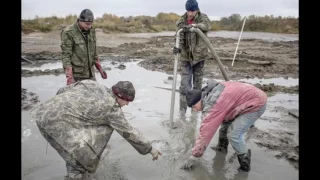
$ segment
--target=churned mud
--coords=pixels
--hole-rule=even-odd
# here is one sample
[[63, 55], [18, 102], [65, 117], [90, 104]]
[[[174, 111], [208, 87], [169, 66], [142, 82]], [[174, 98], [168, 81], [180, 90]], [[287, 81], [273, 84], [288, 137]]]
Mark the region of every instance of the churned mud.
[[[238, 38], [209, 37], [231, 80], [237, 80], [252, 84], [266, 92], [269, 96], [267, 110], [263, 115], [246, 134], [247, 147], [252, 150], [251, 173], [238, 173], [239, 164], [233, 148], [229, 145], [227, 154], [222, 154], [208, 148], [197, 167], [189, 171], [180, 170], [180, 166], [189, 157], [197, 136], [201, 119], [201, 113], [192, 113], [189, 108], [185, 118], [178, 118], [179, 95], [176, 93], [175, 104], [174, 129], [170, 129], [169, 115], [171, 95], [173, 63], [174, 57], [171, 51], [174, 44], [174, 37], [169, 33], [164, 35], [151, 36], [147, 34], [123, 35], [108, 35], [98, 32], [98, 51], [103, 67], [108, 72], [108, 79], [104, 80], [96, 69], [97, 82], [110, 87], [122, 79], [132, 81], [136, 89], [136, 100], [123, 108], [124, 113], [130, 124], [139, 130], [163, 154], [158, 161], [153, 161], [150, 155], [142, 156], [115, 131], [103, 155], [97, 172], [89, 178], [97, 180], [112, 179], [118, 180], [159, 179], [163, 180], [190, 179], [224, 179], [233, 180], [280, 179], [293, 180], [298, 179], [299, 167], [299, 117], [291, 114], [298, 114], [299, 79], [298, 60], [298, 40], [279, 41], [279, 37], [271, 40], [261, 35], [264, 40], [247, 38], [241, 41], [235, 63], [231, 66], [233, 55]], [[50, 145], [48, 146], [28, 112], [29, 108], [40, 101], [43, 102], [55, 95], [56, 91], [67, 83], [60, 59], [60, 46], [59, 31], [50, 33], [31, 33], [27, 35], [22, 35], [22, 55], [36, 64], [22, 63], [22, 174], [22, 178], [26, 180], [57, 180], [62, 179], [66, 172], [64, 161]], [[207, 78], [215, 78], [222, 82], [223, 78], [214, 59], [210, 58], [206, 63], [204, 85]], [[216, 146], [219, 137], [217, 132], [208, 146]], [[177, 89], [179, 88], [180, 76], [178, 76]]]
[[[242, 39], [240, 43], [234, 65], [232, 67], [232, 62], [236, 46], [237, 39], [233, 38], [209, 37], [209, 39], [222, 62], [228, 74], [231, 79], [250, 78], [256, 77], [263, 78], [288, 77], [299, 78], [298, 59], [298, 40], [288, 41], [275, 41], [256, 39]], [[172, 50], [175, 42], [174, 33], [170, 36], [159, 36], [147, 38], [116, 35], [107, 35], [99, 31], [97, 35], [98, 43], [98, 53], [101, 59], [114, 59], [114, 61], [125, 62], [129, 59], [137, 59], [135, 58], [145, 59], [139, 65], [149, 70], [165, 72], [173, 72], [174, 57]], [[53, 32], [48, 34], [44, 33], [33, 33], [21, 36], [23, 40], [22, 47], [22, 55], [28, 59], [33, 61], [44, 60], [58, 60], [60, 57], [60, 45], [59, 32]], [[204, 77], [223, 78], [217, 66], [210, 52], [210, 57], [206, 62]]]

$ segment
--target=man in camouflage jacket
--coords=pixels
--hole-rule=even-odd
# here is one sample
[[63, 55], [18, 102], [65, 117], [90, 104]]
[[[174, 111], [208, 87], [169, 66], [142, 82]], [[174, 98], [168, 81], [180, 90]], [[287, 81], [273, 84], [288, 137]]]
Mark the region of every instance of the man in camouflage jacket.
[[[206, 43], [195, 33], [185, 32], [181, 32], [180, 37], [180, 48], [174, 47], [173, 54], [181, 53], [180, 60], [181, 74], [180, 97], [180, 114], [184, 115], [187, 109], [186, 96], [187, 91], [192, 89], [192, 80], [193, 82], [193, 89], [201, 89], [202, 87], [203, 76], [204, 66], [205, 61], [208, 57], [208, 49]], [[211, 29], [211, 25], [208, 16], [200, 11], [196, 0], [188, 0], [186, 3], [186, 8], [187, 12], [176, 22], [177, 27], [177, 31], [184, 27], [194, 27], [199, 28], [207, 37], [207, 32]]]
[[61, 36], [61, 48], [62, 52], [61, 57], [67, 80], [67, 85], [71, 84], [77, 81], [80, 81], [84, 79], [89, 79], [96, 80], [93, 65], [98, 69], [103, 79], [107, 79], [107, 74], [102, 68], [97, 54], [96, 39], [96, 35], [95, 30], [92, 25], [94, 19], [92, 11], [88, 9], [85, 9], [81, 12], [77, 22], [67, 27], [62, 31]]
[[153, 160], [157, 160], [161, 153], [157, 150], [143, 137], [141, 133], [131, 126], [125, 118], [121, 107], [134, 100], [135, 94], [135, 90], [131, 82], [125, 81], [120, 81], [110, 89], [92, 80], [83, 80], [59, 89], [56, 96], [49, 100], [35, 107], [31, 111], [31, 115], [35, 120], [42, 135], [66, 162], [67, 172], [66, 180], [79, 179], [83, 179], [86, 172], [93, 174], [96, 170], [103, 152], [114, 130], [115, 130], [137, 150], [140, 154], [145, 155], [149, 153], [153, 156]]

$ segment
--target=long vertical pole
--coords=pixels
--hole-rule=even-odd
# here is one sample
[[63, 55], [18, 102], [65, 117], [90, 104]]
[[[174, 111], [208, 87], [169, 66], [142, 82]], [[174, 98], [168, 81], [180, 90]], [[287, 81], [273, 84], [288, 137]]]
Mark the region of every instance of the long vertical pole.
[[[175, 56], [174, 63], [174, 72], [173, 76], [172, 93], [171, 98], [170, 115], [170, 128], [172, 128], [173, 124], [174, 107], [175, 97], [176, 84], [177, 76], [177, 70], [178, 62], [180, 54], [178, 52]], [[176, 42], [175, 47], [178, 48], [179, 48], [180, 40], [180, 32], [184, 29], [180, 29], [176, 34]]]
[[246, 17], [244, 17], [244, 20], [241, 31], [238, 41], [236, 49], [234, 55], [232, 63], [232, 67], [234, 63], [234, 62], [237, 52], [238, 47], [240, 43], [240, 41], [244, 27], [246, 21]]

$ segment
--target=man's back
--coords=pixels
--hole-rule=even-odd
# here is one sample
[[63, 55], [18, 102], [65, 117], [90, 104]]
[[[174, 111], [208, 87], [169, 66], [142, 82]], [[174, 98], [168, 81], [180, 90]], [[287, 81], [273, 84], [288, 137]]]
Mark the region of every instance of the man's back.
[[225, 102], [222, 104], [227, 104], [229, 112], [226, 117], [225, 120], [232, 120], [238, 115], [246, 113], [255, 111], [259, 109], [265, 104], [267, 100], [267, 96], [263, 91], [256, 87], [250, 84], [232, 81], [228, 81], [226, 82], [222, 82], [220, 83], [225, 85], [225, 89], [224, 90], [219, 98], [222, 98], [219, 100]]
[[51, 99], [42, 104], [38, 107], [33, 110], [33, 112], [37, 111], [36, 116], [40, 116], [44, 118], [38, 119], [38, 123], [51, 124], [50, 121], [57, 121], [61, 120], [66, 121], [76, 126], [88, 125], [93, 124], [106, 124], [106, 117], [113, 109], [113, 108], [118, 106], [110, 90], [106, 87], [97, 83], [97, 82], [89, 80], [84, 80], [73, 85], [65, 87], [59, 90], [57, 95]]

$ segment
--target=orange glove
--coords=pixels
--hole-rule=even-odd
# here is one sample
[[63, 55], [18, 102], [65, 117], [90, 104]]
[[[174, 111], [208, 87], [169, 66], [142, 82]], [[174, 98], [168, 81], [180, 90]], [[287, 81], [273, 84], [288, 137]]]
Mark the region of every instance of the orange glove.
[[73, 76], [72, 67], [66, 67], [65, 69], [67, 81], [67, 85], [69, 85], [75, 83], [75, 80]]
[[99, 59], [96, 61], [95, 62], [95, 66], [99, 71], [101, 75], [101, 76], [103, 79], [107, 79], [107, 73], [103, 70], [101, 65]]

